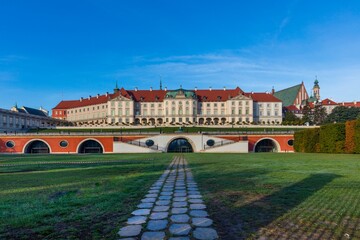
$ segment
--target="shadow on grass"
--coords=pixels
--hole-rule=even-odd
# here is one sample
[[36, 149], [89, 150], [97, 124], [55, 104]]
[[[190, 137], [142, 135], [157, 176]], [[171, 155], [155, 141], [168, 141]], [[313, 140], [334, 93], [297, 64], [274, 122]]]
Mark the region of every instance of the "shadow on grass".
[[[234, 229], [222, 229], [224, 234], [223, 238], [228, 239], [239, 238], [243, 239], [256, 237], [257, 233], [261, 228], [265, 227], [300, 204], [336, 178], [341, 177], [341, 176], [334, 174], [313, 174], [301, 181], [284, 188], [267, 196], [236, 209], [235, 208], [236, 214], [232, 214], [232, 224], [224, 223], [231, 228], [231, 225], [235, 223], [240, 224], [240, 230], [239, 228], [234, 231]], [[229, 211], [233, 211], [230, 208]]]

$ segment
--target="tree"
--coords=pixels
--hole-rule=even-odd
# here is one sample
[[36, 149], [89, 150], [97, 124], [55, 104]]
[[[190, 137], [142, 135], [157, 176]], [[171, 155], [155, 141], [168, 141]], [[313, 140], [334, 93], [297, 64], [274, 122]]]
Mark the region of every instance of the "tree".
[[332, 112], [330, 113], [326, 119], [326, 123], [343, 122], [349, 121], [350, 120], [354, 120], [358, 118], [360, 114], [360, 108], [340, 106], [334, 108]]
[[316, 104], [314, 108], [313, 116], [313, 120], [314, 124], [319, 125], [323, 124], [325, 121], [327, 116], [326, 109], [320, 104]]
[[302, 121], [306, 123], [312, 124], [313, 122], [313, 114], [310, 106], [308, 102], [306, 102], [306, 104], [303, 108], [302, 112], [303, 114]]

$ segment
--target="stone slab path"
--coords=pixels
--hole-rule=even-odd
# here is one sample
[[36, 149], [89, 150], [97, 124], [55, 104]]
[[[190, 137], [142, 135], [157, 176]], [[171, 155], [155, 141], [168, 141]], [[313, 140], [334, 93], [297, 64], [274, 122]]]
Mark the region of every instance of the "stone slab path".
[[212, 226], [213, 222], [209, 217], [208, 213], [196, 183], [186, 161], [183, 157], [175, 157], [167, 169], [157, 181], [152, 186], [148, 192], [138, 205], [136, 210], [132, 212], [132, 217], [129, 218], [125, 227], [121, 228], [118, 233], [123, 240], [158, 240], [162, 239], [177, 240], [188, 240], [192, 239], [207, 240], [219, 239], [216, 231]]

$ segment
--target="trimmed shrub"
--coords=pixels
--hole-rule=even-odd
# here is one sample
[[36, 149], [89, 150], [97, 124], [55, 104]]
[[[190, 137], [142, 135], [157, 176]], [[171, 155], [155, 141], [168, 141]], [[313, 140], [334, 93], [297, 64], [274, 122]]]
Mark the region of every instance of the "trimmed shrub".
[[345, 131], [346, 135], [345, 140], [345, 149], [344, 149], [346, 153], [355, 153], [356, 142], [355, 141], [355, 128], [357, 121], [355, 120], [351, 120], [353, 121], [347, 121], [345, 124]]
[[345, 124], [343, 123], [338, 123], [336, 124], [332, 124], [321, 126], [320, 131], [320, 151], [326, 153], [343, 153], [344, 151], [345, 137]]
[[318, 128], [314, 128], [312, 129], [308, 129], [301, 131], [296, 132], [294, 138], [294, 150], [297, 152], [305, 152], [309, 153], [314, 152], [318, 152], [320, 151], [319, 142], [319, 137], [320, 129]]
[[354, 137], [355, 149], [355, 153], [360, 153], [360, 119], [358, 120], [357, 120], [355, 125], [354, 132]]
[[297, 131], [296, 133], [295, 131], [294, 138], [294, 150], [297, 152], [303, 152], [305, 151], [304, 142], [305, 144], [304, 137], [304, 131]]

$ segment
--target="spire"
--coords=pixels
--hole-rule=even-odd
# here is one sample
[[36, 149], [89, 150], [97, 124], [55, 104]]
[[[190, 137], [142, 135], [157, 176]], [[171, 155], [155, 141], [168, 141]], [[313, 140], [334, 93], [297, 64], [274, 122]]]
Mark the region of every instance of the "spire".
[[162, 90], [162, 77], [160, 75], [160, 90]]
[[115, 93], [119, 92], [118, 83], [118, 81], [116, 81], [116, 85], [114, 89], [114, 93]]

